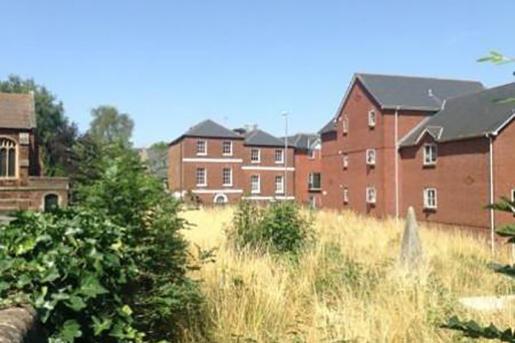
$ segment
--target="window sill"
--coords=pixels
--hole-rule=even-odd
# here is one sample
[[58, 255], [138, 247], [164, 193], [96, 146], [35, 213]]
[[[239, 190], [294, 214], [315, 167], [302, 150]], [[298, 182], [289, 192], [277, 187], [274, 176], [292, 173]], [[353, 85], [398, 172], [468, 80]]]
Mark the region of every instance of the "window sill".
[[234, 185], [230, 184], [223, 184], [222, 187], [231, 187]]
[[196, 187], [198, 187], [202, 188], [207, 187], [207, 184], [197, 184]]

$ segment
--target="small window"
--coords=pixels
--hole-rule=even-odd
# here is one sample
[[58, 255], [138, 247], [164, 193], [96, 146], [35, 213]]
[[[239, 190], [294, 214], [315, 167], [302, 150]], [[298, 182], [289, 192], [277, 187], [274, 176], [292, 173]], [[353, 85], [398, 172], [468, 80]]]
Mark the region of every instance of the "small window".
[[308, 189], [313, 191], [320, 190], [321, 188], [321, 173], [310, 173], [308, 177]]
[[232, 169], [230, 168], [223, 168], [223, 176], [222, 174], [223, 180], [223, 186], [232, 186]]
[[278, 194], [283, 194], [284, 192], [284, 180], [283, 176], [276, 176], [275, 179], [275, 193]]
[[366, 164], [370, 166], [372, 166], [376, 165], [376, 150], [374, 149], [367, 149], [366, 152]]
[[279, 164], [284, 162], [284, 150], [280, 149], [276, 149], [274, 155], [274, 159], [275, 163]]
[[511, 190], [511, 201], [514, 202], [515, 202], [515, 188]]
[[368, 124], [370, 128], [374, 128], [376, 125], [376, 114], [375, 110], [371, 109], [368, 113]]
[[347, 187], [344, 187], [343, 190], [343, 200], [344, 204], [348, 204], [349, 202], [349, 191]]
[[197, 152], [197, 155], [201, 155], [202, 156], [207, 155], [207, 142], [204, 140], [199, 140], [198, 139], [196, 148]]
[[197, 168], [196, 173], [196, 182], [197, 186], [202, 187], [207, 185], [207, 173], [205, 168]]
[[16, 146], [15, 142], [9, 139], [3, 138], [0, 141], [0, 178], [12, 178], [16, 176]]
[[366, 190], [366, 202], [369, 204], [375, 204], [377, 196], [375, 187], [367, 187]]
[[346, 169], [348, 168], [349, 164], [349, 158], [348, 154], [343, 154], [342, 156], [342, 160], [343, 168]]
[[252, 148], [251, 151], [251, 163], [259, 163], [260, 161], [260, 149]]
[[311, 195], [310, 197], [309, 195], [309, 204], [310, 208], [315, 209], [317, 208], [317, 200], [315, 196]]
[[230, 141], [223, 141], [222, 146], [222, 154], [225, 156], [230, 156], [233, 154], [232, 149], [232, 142]]
[[423, 193], [424, 207], [426, 209], [436, 209], [437, 207], [437, 190], [434, 188], [426, 188]]
[[349, 119], [347, 115], [344, 115], [342, 121], [342, 132], [344, 135], [348, 134], [349, 130]]
[[423, 154], [424, 162], [423, 164], [427, 166], [435, 165], [436, 164], [437, 156], [437, 145], [435, 144], [425, 144], [423, 148]]
[[316, 157], [316, 150], [314, 149], [309, 149], [308, 151], [308, 155], [309, 159], [315, 159]]
[[260, 179], [259, 175], [252, 175], [251, 178], [251, 193], [254, 194], [260, 193]]
[[48, 194], [44, 196], [44, 211], [47, 212], [53, 211], [59, 208], [59, 198], [57, 194]]

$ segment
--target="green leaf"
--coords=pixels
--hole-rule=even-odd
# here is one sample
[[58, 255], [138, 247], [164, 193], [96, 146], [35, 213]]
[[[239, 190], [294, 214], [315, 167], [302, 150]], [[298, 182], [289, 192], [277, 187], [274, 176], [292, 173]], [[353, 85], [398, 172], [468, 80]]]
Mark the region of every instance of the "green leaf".
[[91, 274], [87, 274], [81, 281], [81, 285], [79, 291], [79, 293], [91, 298], [95, 298], [97, 295], [104, 294], [108, 293], [108, 291], [101, 285], [99, 281], [95, 276]]
[[110, 318], [104, 317], [100, 319], [95, 316], [92, 317], [93, 322], [92, 326], [94, 331], [94, 336], [98, 336], [103, 332], [110, 329], [112, 325], [112, 321]]
[[81, 337], [82, 333], [80, 329], [80, 325], [74, 320], [69, 320], [65, 321], [59, 333], [59, 337], [65, 342], [74, 342], [76, 338]]
[[78, 312], [87, 307], [87, 305], [85, 301], [80, 297], [76, 295], [72, 295], [66, 303], [67, 306], [73, 310], [77, 312]]

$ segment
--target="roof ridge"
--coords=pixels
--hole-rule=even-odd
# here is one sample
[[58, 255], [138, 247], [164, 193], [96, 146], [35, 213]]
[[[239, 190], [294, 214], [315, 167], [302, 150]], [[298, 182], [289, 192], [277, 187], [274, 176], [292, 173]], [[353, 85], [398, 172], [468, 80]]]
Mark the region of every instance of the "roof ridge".
[[482, 82], [477, 80], [465, 79], [460, 79], [444, 77], [436, 77], [424, 76], [408, 75], [392, 74], [370, 73], [356, 72], [355, 75], [375, 76], [392, 77], [406, 78], [419, 79], [435, 80], [448, 81], [467, 82], [476, 83], [480, 83], [482, 86]]

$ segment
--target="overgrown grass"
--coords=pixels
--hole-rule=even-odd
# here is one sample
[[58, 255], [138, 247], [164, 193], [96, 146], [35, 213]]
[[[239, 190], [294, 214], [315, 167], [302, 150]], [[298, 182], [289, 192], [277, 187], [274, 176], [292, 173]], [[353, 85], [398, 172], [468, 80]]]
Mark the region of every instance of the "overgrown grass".
[[[417, 276], [408, 277], [397, 263], [403, 224], [394, 220], [381, 221], [352, 214], [321, 211], [315, 216], [316, 243], [299, 257], [296, 263], [268, 254], [258, 254], [251, 251], [237, 251], [227, 241], [223, 231], [232, 220], [233, 208], [188, 211], [183, 216], [196, 226], [185, 233], [188, 240], [205, 249], [218, 248], [215, 263], [206, 265], [193, 276], [203, 280], [203, 289], [208, 303], [210, 319], [213, 324], [213, 337], [218, 342], [438, 342], [460, 341], [456, 333], [438, 327], [453, 314], [459, 314], [463, 319], [471, 317], [486, 323], [492, 321], [502, 327], [513, 326], [515, 308], [493, 313], [471, 313], [460, 307], [456, 299], [462, 296], [505, 294], [510, 292], [510, 282], [489, 270], [484, 263], [491, 260], [487, 243], [462, 233], [422, 228], [421, 235], [426, 262]], [[508, 252], [506, 247], [496, 259], [507, 262]]]

